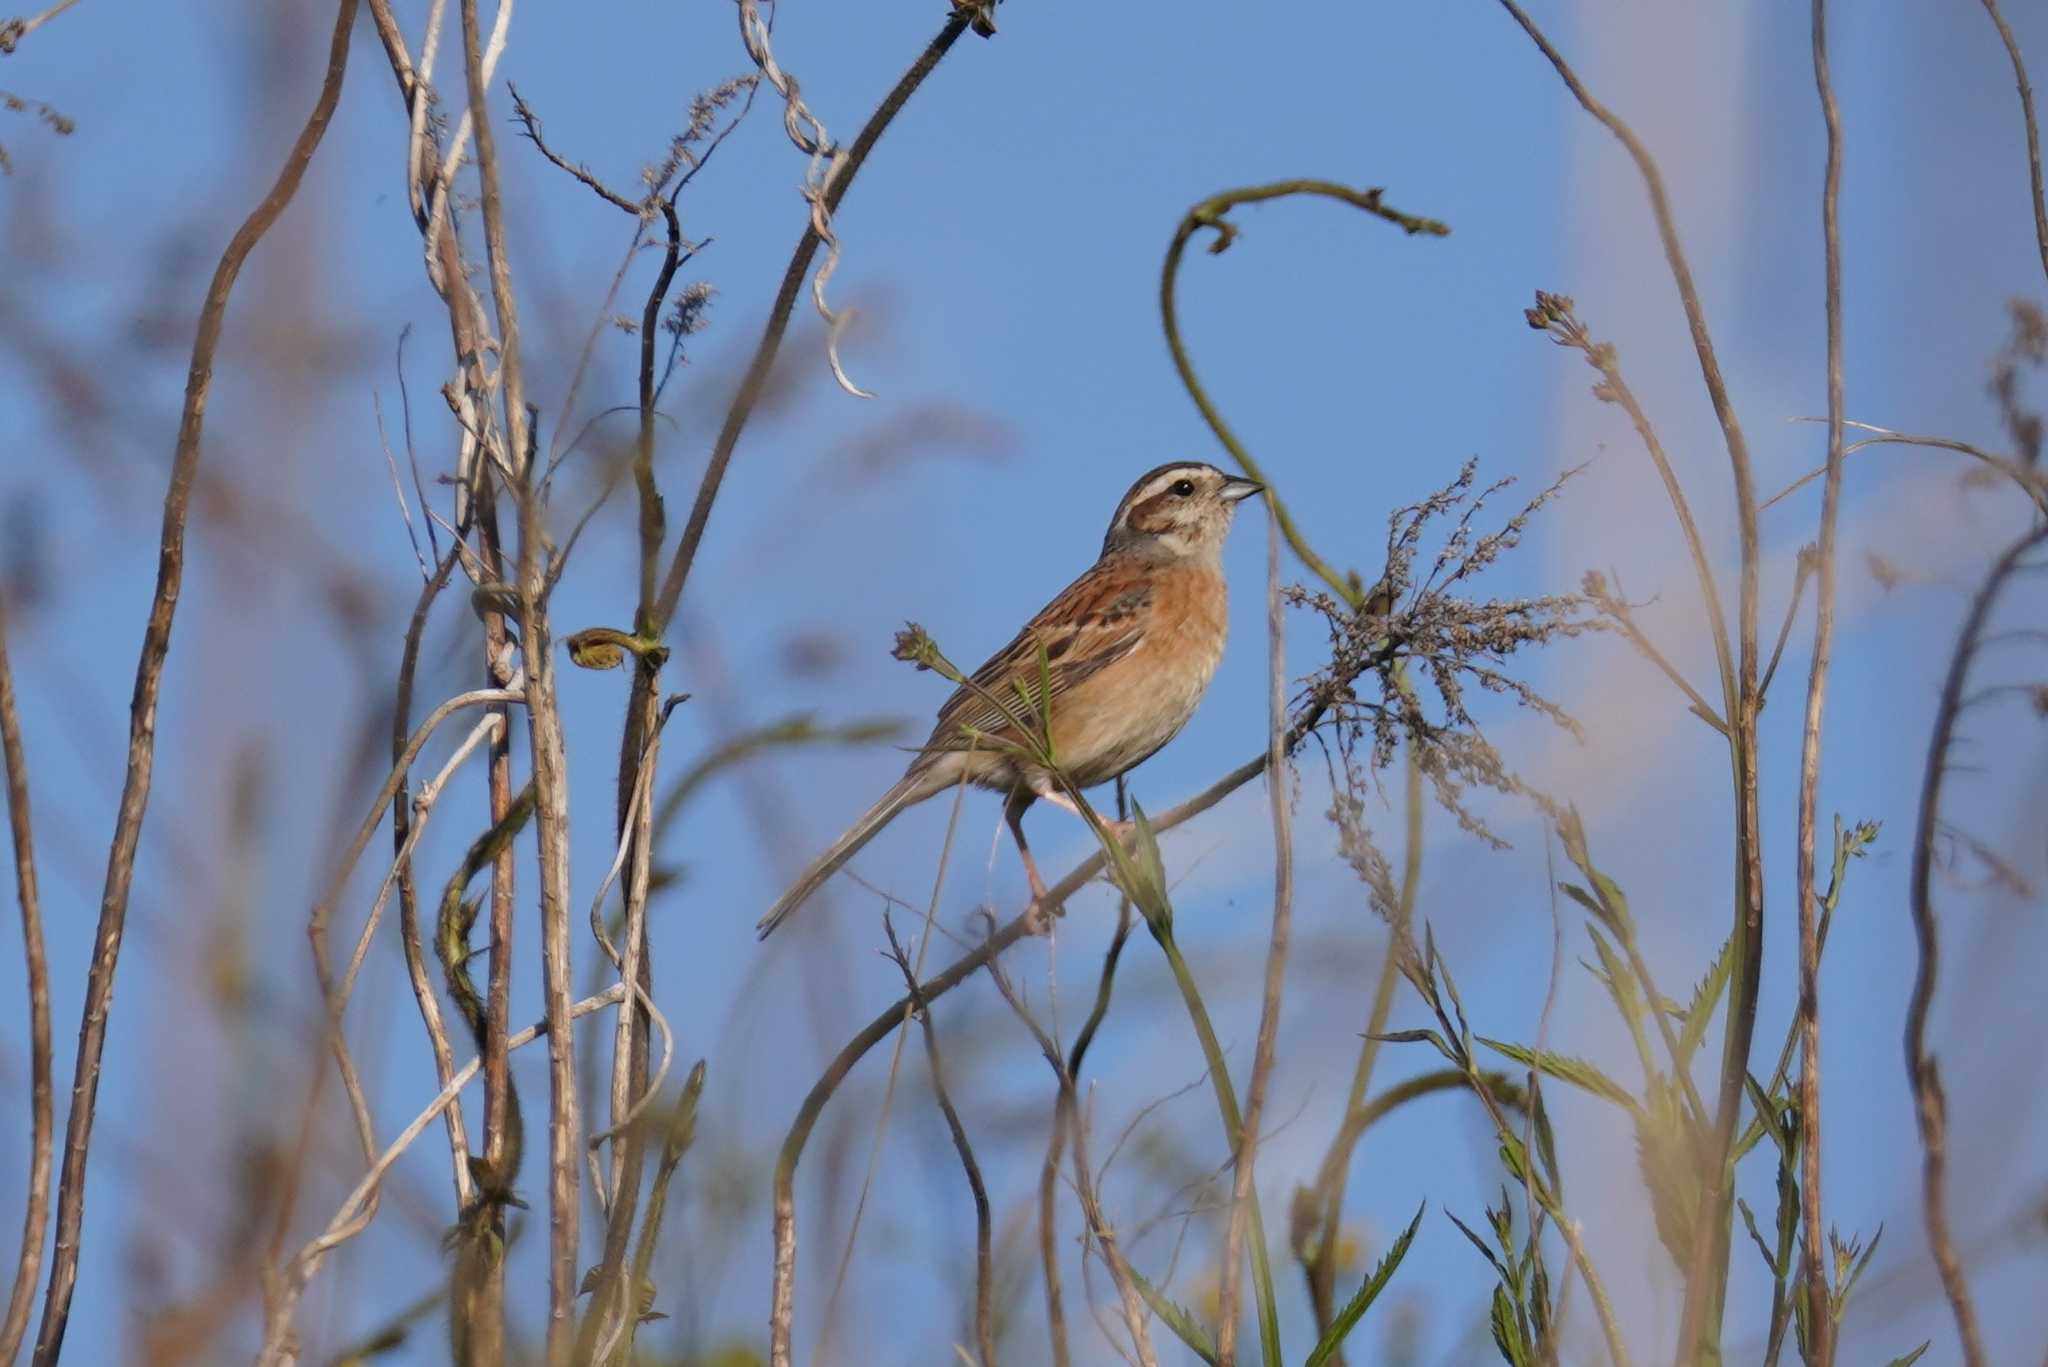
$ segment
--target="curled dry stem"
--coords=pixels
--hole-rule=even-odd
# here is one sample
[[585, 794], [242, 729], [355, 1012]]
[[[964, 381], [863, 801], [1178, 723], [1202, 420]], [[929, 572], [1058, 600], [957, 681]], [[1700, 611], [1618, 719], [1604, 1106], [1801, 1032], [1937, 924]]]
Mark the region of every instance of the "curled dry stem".
[[1446, 236], [1451, 229], [1437, 220], [1407, 214], [1382, 203], [1380, 187], [1362, 191], [1338, 183], [1314, 179], [1297, 179], [1225, 191], [1196, 204], [1184, 215], [1169, 246], [1162, 269], [1160, 305], [1166, 339], [1178, 373], [1193, 400], [1217, 438], [1248, 477], [1268, 485], [1266, 499], [1293, 553], [1356, 610], [1365, 603], [1365, 590], [1355, 573], [1340, 576], [1306, 541], [1265, 474], [1223, 418], [1194, 371], [1181, 331], [1177, 309], [1177, 280], [1185, 248], [1198, 230], [1208, 229], [1216, 234], [1208, 249], [1214, 256], [1234, 243], [1238, 230], [1224, 215], [1240, 206], [1295, 195], [1310, 195], [1333, 199], [1385, 220], [1411, 235]]
[[[651, 619], [656, 636], [674, 615], [740, 435], [760, 399], [784, 337], [797, 294], [822, 241], [813, 214], [792, 255], [753, 356], [728, 409], [674, 555], [665, 574]], [[869, 117], [821, 194], [822, 212], [827, 216], [836, 211], [865, 160], [902, 107], [970, 25], [972, 14], [956, 10]]]

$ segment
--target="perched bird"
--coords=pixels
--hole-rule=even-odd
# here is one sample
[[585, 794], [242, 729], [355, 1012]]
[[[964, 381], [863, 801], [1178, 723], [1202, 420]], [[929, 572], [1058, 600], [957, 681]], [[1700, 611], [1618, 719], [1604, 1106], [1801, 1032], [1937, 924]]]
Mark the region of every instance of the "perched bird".
[[1052, 755], [1076, 789], [1103, 784], [1127, 772], [1171, 741], [1193, 714], [1221, 658], [1227, 627], [1227, 590], [1219, 556], [1238, 502], [1261, 492], [1264, 486], [1199, 462], [1173, 462], [1143, 474], [1118, 503], [1096, 562], [1042, 610], [943, 704], [930, 737], [899, 780], [795, 881], [757, 925], [763, 938], [902, 811], [963, 781], [1007, 794], [1005, 816], [1023, 860], [1036, 905], [1047, 896], [1020, 824], [1024, 811], [1040, 796], [1079, 814], [1051, 772], [1015, 750], [1017, 720], [1034, 723], [1035, 707], [1020, 700], [1020, 685], [1036, 700], [1043, 671], [1049, 685]]

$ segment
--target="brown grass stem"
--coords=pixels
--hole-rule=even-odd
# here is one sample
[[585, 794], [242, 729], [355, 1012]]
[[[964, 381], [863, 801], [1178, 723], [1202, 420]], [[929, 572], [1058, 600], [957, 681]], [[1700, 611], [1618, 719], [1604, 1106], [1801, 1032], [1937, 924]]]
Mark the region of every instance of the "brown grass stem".
[[1708, 1166], [1695, 1219], [1695, 1246], [1686, 1268], [1686, 1292], [1676, 1362], [1691, 1367], [1703, 1348], [1717, 1345], [1725, 1292], [1733, 1186], [1726, 1168], [1742, 1103], [1761, 982], [1764, 902], [1758, 766], [1760, 546], [1753, 469], [1747, 443], [1727, 388], [1659, 168], [1631, 127], [1594, 97], [1570, 65], [1516, 0], [1499, 1], [1546, 58], [1577, 102], [1622, 144], [1644, 182], [1659, 239], [1685, 314], [1704, 385], [1722, 431], [1736, 495], [1740, 563], [1737, 620], [1738, 659], [1734, 672], [1728, 668], [1725, 635], [1720, 646], [1736, 815], [1733, 937], [1737, 944], [1716, 1106], [1715, 1157]]
[[[1253, 1063], [1247, 1082], [1243, 1124], [1233, 1154], [1234, 1180], [1225, 1241], [1217, 1335], [1218, 1361], [1226, 1367], [1234, 1361], [1237, 1313], [1241, 1289], [1243, 1242], [1247, 1218], [1253, 1208], [1259, 1128], [1273, 1071], [1291, 931], [1294, 876], [1291, 822], [1292, 772], [1286, 757], [1287, 695], [1284, 622], [1280, 575], [1281, 535], [1277, 518], [1269, 518], [1267, 568], [1268, 652], [1268, 748], [1266, 773], [1275, 846], [1275, 877], [1273, 911]], [[1259, 1306], [1262, 1319], [1271, 1307], [1269, 1273], [1266, 1297]]]
[[1801, 1040], [1798, 1096], [1801, 1154], [1802, 1265], [1808, 1309], [1809, 1361], [1815, 1367], [1830, 1367], [1834, 1358], [1835, 1326], [1824, 1256], [1827, 1233], [1823, 1219], [1818, 907], [1815, 887], [1818, 792], [1821, 768], [1821, 737], [1834, 638], [1837, 585], [1837, 535], [1844, 455], [1844, 399], [1840, 193], [1843, 146], [1842, 126], [1830, 76], [1826, 42], [1826, 0], [1811, 0], [1812, 57], [1816, 87], [1826, 131], [1826, 157], [1821, 204], [1825, 265], [1826, 381], [1828, 412], [1828, 457], [1816, 557], [1816, 620], [1803, 725], [1797, 827], [1796, 874], [1799, 962], [1798, 1022]]
[[48, 965], [43, 934], [31, 818], [28, 759], [23, 741], [8, 651], [8, 612], [4, 598], [0, 598], [0, 757], [4, 759], [7, 804], [24, 949], [29, 1023], [31, 1140], [21, 1248], [4, 1322], [0, 1322], [0, 1362], [14, 1362], [27, 1329], [40, 1276], [50, 1202], [53, 1155], [53, 1055]]
[[1971, 602], [1949, 662], [1930, 738], [1918, 802], [1908, 899], [1919, 953], [1904, 1028], [1904, 1056], [1923, 1151], [1922, 1202], [1930, 1249], [1955, 1321], [1967, 1367], [1983, 1367], [1987, 1360], [1981, 1327], [1950, 1227], [1947, 1210], [1948, 1124], [1945, 1092], [1926, 1038], [1928, 1015], [1939, 970], [1939, 937], [1931, 885], [1940, 828], [1940, 805], [1968, 677], [1993, 605], [2025, 557], [2048, 541], [2048, 524], [2043, 524], [2013, 542], [1993, 566]]
[[197, 475], [206, 407], [228, 301], [244, 262], [290, 203], [324, 137], [340, 97], [357, 0], [340, 0], [319, 94], [274, 183], [234, 234], [220, 259], [206, 293], [195, 334], [168, 490], [164, 500], [156, 586], [139, 658], [131, 706], [127, 762], [87, 982], [59, 1190], [55, 1248], [34, 1359], [36, 1367], [53, 1367], [61, 1350], [78, 1273], [87, 1167], [107, 1024], [139, 841], [153, 774], [158, 701], [184, 569], [187, 509]]
[[2030, 82], [2017, 39], [2000, 10], [1996, 0], [1982, 0], [1985, 10], [1997, 30], [2012, 66], [2023, 117], [2028, 155], [2033, 212], [2037, 242], [2044, 273], [2048, 275], [2048, 195], [2044, 195], [2044, 183], [2039, 129]]
[[974, 1207], [976, 1227], [974, 1321], [979, 1357], [977, 1367], [996, 1367], [994, 1326], [990, 1204], [986, 1185], [959, 1113], [946, 1087], [944, 1066], [931, 1011], [921, 1002], [914, 968], [885, 914], [884, 925], [890, 947], [890, 956], [902, 973], [914, 1015], [920, 1024], [935, 1098], [964, 1171]]

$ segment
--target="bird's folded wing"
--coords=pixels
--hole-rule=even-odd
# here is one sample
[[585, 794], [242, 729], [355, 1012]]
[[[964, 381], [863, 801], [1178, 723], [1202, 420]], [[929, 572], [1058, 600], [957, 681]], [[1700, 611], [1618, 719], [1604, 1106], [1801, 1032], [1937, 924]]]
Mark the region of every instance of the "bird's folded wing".
[[961, 748], [971, 742], [971, 733], [1016, 739], [1009, 717], [1016, 717], [1035, 727], [1043, 652], [1043, 671], [1050, 684], [1050, 707], [1056, 715], [1061, 696], [1108, 665], [1128, 655], [1141, 641], [1155, 590], [1143, 576], [1099, 573], [1099, 566], [1058, 595], [1013, 640], [972, 674], [970, 683], [958, 689], [941, 709], [926, 752]]

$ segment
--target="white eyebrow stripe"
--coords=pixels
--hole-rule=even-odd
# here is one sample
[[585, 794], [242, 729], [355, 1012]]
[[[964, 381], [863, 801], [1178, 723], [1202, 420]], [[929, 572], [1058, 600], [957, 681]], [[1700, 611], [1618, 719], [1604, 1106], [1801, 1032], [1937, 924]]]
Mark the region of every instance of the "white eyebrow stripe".
[[1188, 478], [1203, 472], [1204, 466], [1190, 464], [1184, 466], [1172, 467], [1156, 476], [1128, 500], [1128, 506], [1133, 507], [1164, 492], [1181, 479]]

